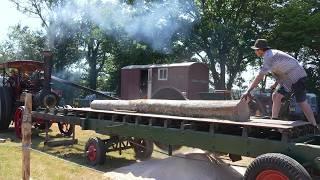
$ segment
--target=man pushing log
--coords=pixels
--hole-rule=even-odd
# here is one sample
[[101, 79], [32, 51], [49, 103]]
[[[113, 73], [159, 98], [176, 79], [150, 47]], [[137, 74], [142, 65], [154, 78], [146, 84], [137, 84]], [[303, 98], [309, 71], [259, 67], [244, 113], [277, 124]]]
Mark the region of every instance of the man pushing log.
[[242, 99], [246, 99], [250, 96], [250, 92], [257, 87], [260, 81], [264, 79], [264, 76], [270, 72], [276, 79], [276, 83], [270, 88], [276, 88], [280, 83], [280, 87], [272, 95], [272, 99], [273, 103], [272, 108], [272, 119], [278, 119], [281, 103], [282, 98], [288, 93], [293, 92], [296, 98], [296, 101], [299, 105], [310, 123], [319, 129], [316, 123], [314, 115], [312, 110], [306, 99], [306, 83], [307, 75], [304, 69], [295, 58], [281, 51], [273, 49], [269, 47], [266, 39], [257, 39], [255, 43], [251, 48], [255, 50], [255, 54], [259, 57], [263, 57], [264, 61], [259, 73], [254, 80], [247, 91], [243, 94]]

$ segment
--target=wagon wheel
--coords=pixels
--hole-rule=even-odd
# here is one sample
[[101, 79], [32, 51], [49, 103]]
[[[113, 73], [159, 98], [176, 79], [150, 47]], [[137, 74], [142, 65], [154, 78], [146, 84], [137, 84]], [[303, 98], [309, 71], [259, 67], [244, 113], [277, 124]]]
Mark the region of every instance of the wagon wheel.
[[270, 153], [259, 156], [255, 159], [249, 166], [246, 171], [244, 177], [245, 180], [289, 180], [293, 179], [306, 180], [310, 180], [312, 179], [308, 173], [303, 166], [293, 159], [285, 155], [277, 153]]
[[87, 142], [85, 146], [85, 154], [87, 162], [91, 165], [94, 166], [98, 164], [102, 164], [105, 162], [106, 156], [106, 148], [103, 141], [99, 138], [97, 137], [93, 138], [90, 138]]
[[[46, 126], [46, 122], [44, 121], [45, 122], [40, 122], [34, 123], [34, 127], [41, 130], [45, 130]], [[52, 123], [50, 120], [48, 123], [48, 128], [49, 130], [52, 125]]]
[[73, 126], [71, 124], [62, 122], [57, 122], [58, 124], [58, 126], [60, 133], [64, 135], [65, 136], [71, 136], [73, 133]]
[[17, 137], [21, 139], [22, 137], [22, 133], [21, 129], [22, 125], [23, 116], [25, 109], [25, 107], [23, 106], [21, 106], [17, 108], [14, 115], [14, 125], [16, 137]]
[[143, 160], [150, 158], [152, 154], [153, 150], [153, 141], [148, 140], [139, 138], [133, 138], [130, 142], [133, 148], [135, 153], [135, 157], [138, 159]]
[[6, 103], [4, 92], [4, 87], [0, 87], [0, 130], [3, 130], [8, 129], [9, 125], [10, 125], [10, 121], [7, 120], [7, 116]]
[[[165, 144], [158, 142], [155, 141], [154, 143], [157, 147], [163, 151], [168, 152], [169, 150], [169, 145], [167, 144]], [[182, 146], [178, 145], [171, 145], [172, 149], [172, 151], [176, 151], [180, 149]]]

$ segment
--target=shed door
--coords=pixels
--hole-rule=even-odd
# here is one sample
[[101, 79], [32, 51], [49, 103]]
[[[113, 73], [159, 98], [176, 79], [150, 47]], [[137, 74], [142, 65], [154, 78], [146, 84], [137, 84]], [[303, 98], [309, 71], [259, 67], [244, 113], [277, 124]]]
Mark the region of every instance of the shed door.
[[129, 69], [125, 69], [121, 71], [121, 99], [137, 99], [141, 98], [140, 87], [141, 86], [140, 81], [140, 71], [139, 69], [127, 70]]

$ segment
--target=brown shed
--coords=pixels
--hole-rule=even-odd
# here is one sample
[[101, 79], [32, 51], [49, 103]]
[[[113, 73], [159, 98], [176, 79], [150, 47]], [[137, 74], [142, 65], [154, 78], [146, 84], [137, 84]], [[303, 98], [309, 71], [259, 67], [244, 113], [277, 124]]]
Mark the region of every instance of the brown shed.
[[202, 63], [194, 62], [185, 62], [183, 63], [166, 64], [154, 65], [134, 65], [123, 67], [121, 71], [121, 99], [138, 99], [143, 98], [166, 99], [200, 99], [199, 92], [208, 92], [209, 72], [207, 65]]

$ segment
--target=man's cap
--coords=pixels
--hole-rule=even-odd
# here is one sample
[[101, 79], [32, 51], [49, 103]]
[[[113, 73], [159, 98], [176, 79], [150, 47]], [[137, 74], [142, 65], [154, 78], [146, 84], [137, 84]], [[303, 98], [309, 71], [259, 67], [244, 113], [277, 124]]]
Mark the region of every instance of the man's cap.
[[268, 44], [268, 43], [266, 39], [257, 39], [255, 42], [254, 46], [251, 46], [251, 48], [255, 50], [260, 49], [271, 49], [270, 45], [269, 47]]

